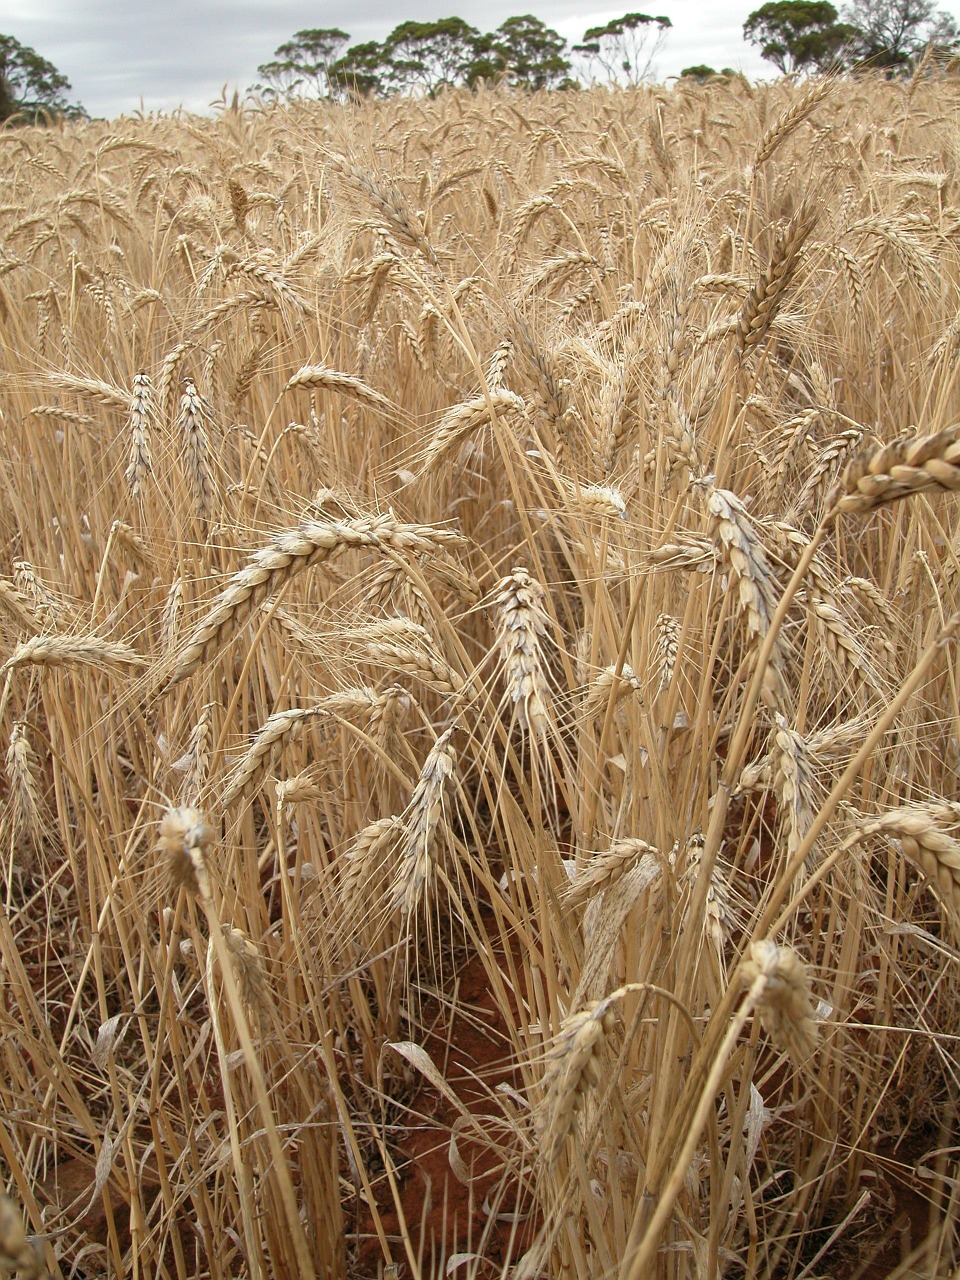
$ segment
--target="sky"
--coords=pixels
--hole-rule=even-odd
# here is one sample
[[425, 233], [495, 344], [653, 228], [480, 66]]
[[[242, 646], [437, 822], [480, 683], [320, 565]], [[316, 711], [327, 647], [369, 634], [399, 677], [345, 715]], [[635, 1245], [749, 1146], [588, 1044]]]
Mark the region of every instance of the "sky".
[[[424, 21], [455, 15], [488, 32], [512, 15], [531, 13], [575, 43], [589, 26], [601, 25], [633, 8], [590, 9], [591, 0], [514, 0], [417, 0], [404, 6], [383, 0], [315, 0], [311, 4], [277, 0], [99, 0], [0, 0], [0, 33], [12, 36], [53, 63], [72, 83], [71, 100], [80, 101], [91, 115], [112, 117], [137, 111], [170, 111], [180, 107], [207, 113], [226, 87], [228, 100], [236, 89], [242, 95], [257, 79], [257, 65], [270, 59], [276, 47], [304, 27], [340, 27], [355, 41], [382, 40], [395, 25], [409, 19]], [[655, 0], [645, 11], [669, 17], [673, 25], [655, 65], [656, 78], [663, 80], [692, 64], [738, 68], [751, 78], [771, 78], [777, 74], [742, 37], [742, 22], [761, 0]], [[960, 17], [960, 0], [942, 6]]]

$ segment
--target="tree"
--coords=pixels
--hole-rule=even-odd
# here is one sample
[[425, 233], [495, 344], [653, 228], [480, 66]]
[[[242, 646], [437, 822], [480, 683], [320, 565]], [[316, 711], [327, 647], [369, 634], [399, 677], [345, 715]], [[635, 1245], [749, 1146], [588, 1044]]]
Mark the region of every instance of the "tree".
[[421, 92], [433, 94], [444, 88], [468, 83], [478, 55], [488, 46], [477, 30], [457, 16], [429, 22], [407, 21], [395, 28], [384, 42], [384, 84], [390, 92]]
[[342, 57], [327, 67], [327, 76], [331, 92], [342, 98], [352, 93], [361, 96], [383, 96], [386, 92], [385, 74], [388, 60], [384, 46], [374, 40], [351, 46]]
[[653, 61], [663, 42], [666, 32], [673, 25], [668, 17], [634, 13], [628, 13], [603, 25], [586, 30], [581, 45], [574, 46], [574, 51], [597, 63], [603, 70], [611, 84], [624, 80], [633, 87], [639, 84], [650, 74]]
[[295, 33], [291, 40], [275, 49], [274, 59], [257, 67], [263, 81], [251, 88], [263, 96], [289, 99], [300, 96], [326, 97], [330, 92], [329, 69], [341, 56], [350, 38], [348, 34], [337, 28], [303, 29]]
[[761, 56], [772, 63], [784, 74], [800, 71], [823, 71], [843, 60], [844, 53], [860, 35], [853, 24], [838, 21], [838, 10], [827, 0], [771, 0], [749, 15], [743, 27], [744, 39], [760, 47]]
[[0, 35], [0, 120], [6, 120], [17, 114], [34, 120], [47, 113], [75, 118], [84, 116], [85, 112], [79, 104], [70, 104], [64, 94], [71, 88], [69, 80], [50, 62], [11, 36]]
[[930, 43], [941, 53], [950, 53], [960, 47], [960, 29], [949, 12], [934, 9], [934, 0], [854, 0], [844, 9], [844, 18], [858, 30], [853, 46], [858, 57], [865, 64], [892, 72], [909, 70]]
[[706, 64], [699, 64], [682, 69], [680, 73], [680, 79], [690, 78], [700, 83], [705, 83], [711, 79], [719, 79], [728, 80], [737, 74], [732, 68], [726, 67], [719, 71]]
[[571, 64], [565, 56], [566, 42], [559, 34], [532, 15], [507, 18], [492, 36], [494, 60], [509, 85], [533, 90], [560, 87], [569, 82]]

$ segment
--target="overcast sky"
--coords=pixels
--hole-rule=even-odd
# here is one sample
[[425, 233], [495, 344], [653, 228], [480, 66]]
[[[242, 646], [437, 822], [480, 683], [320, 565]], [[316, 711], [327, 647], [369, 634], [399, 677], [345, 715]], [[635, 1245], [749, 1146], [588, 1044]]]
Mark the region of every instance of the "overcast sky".
[[[320, 0], [308, 4], [285, 0], [82, 0], [0, 0], [0, 32], [32, 47], [71, 79], [73, 99], [81, 102], [92, 115], [114, 116], [140, 109], [169, 111], [180, 105], [205, 112], [223, 89], [243, 91], [257, 80], [257, 65], [270, 59], [275, 48], [303, 27], [341, 27], [354, 41], [383, 39], [396, 24], [409, 19], [427, 20], [456, 15], [482, 30], [494, 30], [506, 17], [531, 12], [572, 41], [579, 41], [587, 27], [601, 24], [634, 8], [591, 9], [587, 6], [607, 0], [515, 0], [413, 0], [407, 5], [378, 0]], [[776, 74], [742, 38], [742, 21], [762, 0], [655, 0], [643, 10], [668, 16], [673, 24], [655, 68], [660, 79], [677, 74], [683, 67], [700, 63], [740, 69], [752, 78]], [[960, 0], [942, 6], [960, 16]]]

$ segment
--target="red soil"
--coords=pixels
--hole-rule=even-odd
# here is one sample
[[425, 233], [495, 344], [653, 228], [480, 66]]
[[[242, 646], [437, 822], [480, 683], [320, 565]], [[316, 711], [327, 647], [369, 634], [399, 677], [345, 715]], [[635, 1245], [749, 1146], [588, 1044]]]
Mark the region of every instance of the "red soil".
[[[485, 1261], [476, 1274], [500, 1275], [505, 1264], [517, 1261], [529, 1243], [535, 1224], [530, 1221], [529, 1205], [517, 1204], [514, 1190], [489, 1207], [503, 1178], [499, 1156], [465, 1128], [456, 1134], [457, 1155], [470, 1172], [467, 1186], [455, 1176], [450, 1163], [450, 1134], [460, 1112], [416, 1072], [415, 1091], [392, 1154], [399, 1165], [399, 1197], [409, 1245], [424, 1276], [444, 1276], [446, 1264], [454, 1254], [481, 1253]], [[501, 1016], [489, 988], [481, 956], [465, 960], [458, 973], [456, 1007], [424, 1004], [423, 1023], [432, 1027], [420, 1040], [455, 1095], [493, 1140], [504, 1134], [491, 1093], [502, 1080], [516, 1088], [519, 1082], [509, 1060], [509, 1044], [499, 1025]], [[403, 1226], [385, 1177], [377, 1183], [378, 1207], [400, 1278], [410, 1275], [403, 1239]], [[368, 1211], [359, 1223], [358, 1278], [384, 1274], [383, 1254]], [[463, 1269], [450, 1274], [467, 1275], [466, 1258]]]

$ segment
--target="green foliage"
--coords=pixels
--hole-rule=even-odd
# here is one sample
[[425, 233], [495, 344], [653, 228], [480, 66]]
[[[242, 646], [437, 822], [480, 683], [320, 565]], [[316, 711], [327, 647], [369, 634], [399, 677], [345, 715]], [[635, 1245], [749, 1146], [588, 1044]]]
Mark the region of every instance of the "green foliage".
[[383, 45], [383, 81], [388, 93], [419, 92], [434, 93], [444, 88], [465, 84], [471, 81], [471, 69], [478, 55], [486, 52], [480, 32], [457, 16], [428, 22], [406, 21], [393, 30]]
[[385, 74], [385, 47], [374, 40], [351, 46], [342, 57], [326, 69], [331, 92], [340, 96], [352, 94], [362, 97], [371, 96], [382, 96], [386, 93]]
[[856, 28], [855, 53], [863, 64], [893, 73], [910, 71], [929, 44], [936, 53], [949, 55], [960, 48], [960, 30], [955, 19], [947, 11], [934, 9], [934, 0], [854, 0], [844, 9], [844, 18]]
[[625, 82], [630, 85], [639, 85], [650, 73], [654, 58], [662, 45], [666, 32], [672, 25], [668, 17], [634, 13], [628, 13], [603, 25], [586, 30], [581, 44], [574, 46], [574, 50], [599, 66], [611, 83]]
[[263, 96], [289, 99], [296, 96], [325, 97], [330, 90], [328, 74], [330, 66], [340, 58], [350, 38], [348, 34], [338, 28], [303, 29], [295, 33], [291, 40], [275, 49], [274, 59], [257, 67], [263, 81], [251, 88]]
[[[398, 25], [382, 43], [373, 41], [352, 46], [322, 67], [327, 91], [334, 95], [387, 96], [395, 94], [434, 94], [448, 87], [473, 86], [483, 80], [504, 80], [512, 86], [534, 90], [569, 85], [570, 62], [563, 56], [567, 44], [560, 35], [534, 16], [526, 15], [507, 19], [494, 33], [482, 34], [457, 16], [429, 22], [408, 21]], [[295, 40], [277, 50], [278, 55], [294, 52], [278, 61], [285, 79], [282, 91], [287, 97], [300, 93], [314, 71], [312, 64], [294, 44], [304, 35], [336, 36], [345, 42], [344, 32], [299, 33]], [[260, 68], [262, 75], [275, 64], [266, 64]]]
[[838, 10], [827, 0], [771, 0], [749, 15], [743, 27], [744, 39], [760, 47], [761, 56], [772, 63], [784, 74], [800, 71], [824, 71], [840, 62], [857, 37], [859, 33], [854, 25], [838, 21]]
[[683, 69], [680, 73], [680, 79], [692, 79], [704, 83], [711, 79], [717, 79], [728, 80], [737, 74], [733, 68], [726, 67], [719, 71], [708, 65], [698, 64]]
[[566, 42], [559, 34], [531, 14], [509, 18], [494, 32], [494, 56], [498, 63], [498, 70], [510, 86], [534, 90], [561, 87], [569, 83], [571, 64], [565, 56]]
[[40, 119], [46, 114], [83, 118], [85, 112], [79, 104], [70, 104], [64, 93], [71, 88], [70, 82], [53, 64], [11, 36], [0, 35], [0, 120], [6, 120], [18, 115], [30, 120]]

